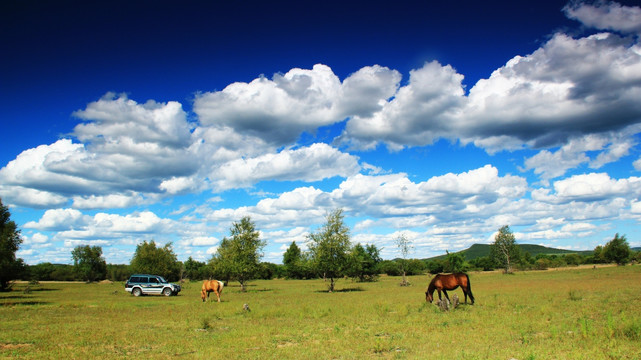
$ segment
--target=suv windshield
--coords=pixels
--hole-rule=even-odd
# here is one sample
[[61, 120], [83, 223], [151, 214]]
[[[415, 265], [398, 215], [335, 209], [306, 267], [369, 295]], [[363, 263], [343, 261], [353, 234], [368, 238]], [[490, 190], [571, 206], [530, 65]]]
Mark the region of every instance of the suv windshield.
[[157, 277], [161, 284], [162, 283], [167, 283], [167, 282], [163, 277], [159, 276]]

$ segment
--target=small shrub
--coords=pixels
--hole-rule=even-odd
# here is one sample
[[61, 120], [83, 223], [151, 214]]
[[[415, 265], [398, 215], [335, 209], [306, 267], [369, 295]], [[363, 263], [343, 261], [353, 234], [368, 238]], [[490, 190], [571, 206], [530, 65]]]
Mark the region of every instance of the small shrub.
[[576, 290], [570, 290], [569, 293], [569, 299], [573, 301], [579, 301], [583, 299], [583, 298], [580, 292]]
[[211, 322], [209, 318], [203, 318], [201, 322], [201, 329], [206, 331], [212, 328]]
[[633, 322], [624, 326], [622, 330], [623, 335], [630, 340], [637, 341], [641, 340], [641, 322]]

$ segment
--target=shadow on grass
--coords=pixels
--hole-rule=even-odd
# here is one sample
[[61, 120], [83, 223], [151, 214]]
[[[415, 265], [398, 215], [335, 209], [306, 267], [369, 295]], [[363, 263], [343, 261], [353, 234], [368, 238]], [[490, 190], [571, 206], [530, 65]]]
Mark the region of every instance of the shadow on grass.
[[0, 306], [26, 306], [43, 305], [47, 305], [52, 303], [47, 302], [33, 301], [25, 301], [23, 302], [4, 302], [0, 303]]
[[8, 299], [20, 299], [31, 298], [30, 296], [20, 295], [11, 295], [7, 296], [0, 296], [0, 301]]
[[[359, 287], [355, 287], [351, 288], [336, 289], [332, 292], [336, 293], [357, 292], [365, 291], [363, 288]], [[327, 293], [330, 291], [326, 290], [317, 290], [314, 292], [321, 293]]]
[[34, 288], [30, 290], [33, 292], [44, 292], [55, 291], [59, 291], [62, 289], [46, 288]]
[[270, 292], [274, 290], [272, 289], [262, 288], [264, 289], [252, 289], [246, 290], [247, 293], [258, 292]]

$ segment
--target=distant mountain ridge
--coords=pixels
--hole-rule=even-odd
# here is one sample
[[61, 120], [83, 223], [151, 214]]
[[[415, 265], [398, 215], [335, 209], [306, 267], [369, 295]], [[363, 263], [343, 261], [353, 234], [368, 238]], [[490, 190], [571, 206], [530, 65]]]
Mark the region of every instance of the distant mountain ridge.
[[[594, 252], [591, 250], [584, 250], [580, 251], [560, 249], [552, 248], [539, 245], [529, 244], [516, 244], [520, 249], [522, 254], [527, 253], [534, 257], [539, 254], [552, 255], [561, 255], [575, 253], [581, 255], [590, 255]], [[489, 256], [490, 252], [490, 244], [473, 244], [470, 248], [456, 252], [455, 253], [463, 255], [466, 261], [469, 261], [480, 257]], [[446, 258], [447, 254], [425, 259], [426, 260], [440, 260]]]

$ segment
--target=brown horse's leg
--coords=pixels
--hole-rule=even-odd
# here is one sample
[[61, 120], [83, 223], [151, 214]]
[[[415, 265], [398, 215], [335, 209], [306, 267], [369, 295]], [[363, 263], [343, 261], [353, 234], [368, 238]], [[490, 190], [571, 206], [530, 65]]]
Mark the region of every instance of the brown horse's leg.
[[217, 302], [221, 303], [220, 302], [220, 292], [219, 290], [215, 290], [215, 291], [217, 298]]
[[450, 301], [449, 297], [446, 290], [444, 288], [443, 292], [447, 300]]
[[441, 294], [441, 290], [439, 289], [437, 289], [438, 294], [439, 298], [439, 300], [442, 300]]

